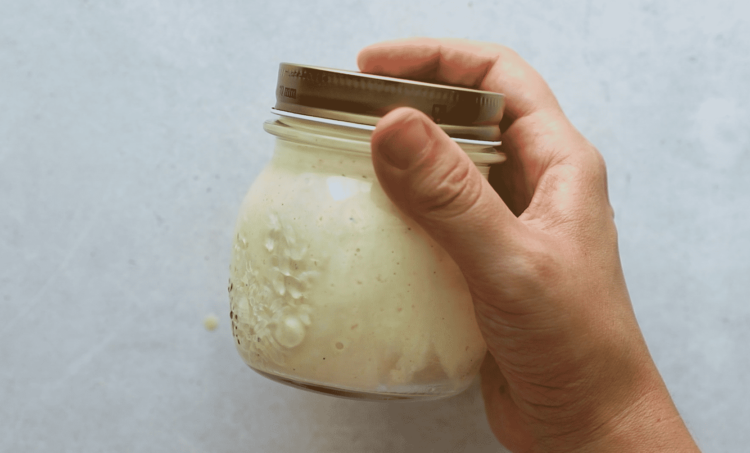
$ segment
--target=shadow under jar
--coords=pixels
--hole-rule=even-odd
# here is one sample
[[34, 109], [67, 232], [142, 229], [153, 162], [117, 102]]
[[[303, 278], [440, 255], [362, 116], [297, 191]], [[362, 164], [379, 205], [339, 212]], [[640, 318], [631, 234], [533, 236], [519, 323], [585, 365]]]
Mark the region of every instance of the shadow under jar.
[[434, 399], [454, 395], [468, 387], [479, 370], [486, 348], [475, 319], [471, 297], [464, 278], [454, 261], [422, 228], [393, 205], [378, 182], [370, 158], [370, 135], [378, 119], [397, 106], [411, 106], [428, 114], [462, 147], [486, 178], [490, 165], [502, 162], [505, 156], [497, 151], [504, 100], [501, 94], [307, 66], [281, 64], [274, 114], [280, 116], [263, 124], [266, 131], [277, 137], [273, 158], [256, 180], [242, 203], [235, 231], [230, 270], [229, 290], [232, 327], [236, 347], [246, 364], [266, 377], [297, 387], [343, 397], [372, 400]]

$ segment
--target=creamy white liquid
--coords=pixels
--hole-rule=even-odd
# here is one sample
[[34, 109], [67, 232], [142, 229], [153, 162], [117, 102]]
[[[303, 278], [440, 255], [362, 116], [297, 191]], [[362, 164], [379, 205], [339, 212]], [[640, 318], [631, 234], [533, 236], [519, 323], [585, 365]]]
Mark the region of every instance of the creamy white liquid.
[[366, 392], [419, 393], [452, 393], [466, 387], [476, 373], [486, 350], [478, 329], [468, 288], [456, 264], [418, 225], [398, 211], [378, 184], [368, 155], [338, 152], [278, 139], [274, 158], [256, 181], [243, 202], [236, 229], [230, 275], [230, 296], [233, 330], [236, 346], [246, 363], [259, 370], [301, 382]]

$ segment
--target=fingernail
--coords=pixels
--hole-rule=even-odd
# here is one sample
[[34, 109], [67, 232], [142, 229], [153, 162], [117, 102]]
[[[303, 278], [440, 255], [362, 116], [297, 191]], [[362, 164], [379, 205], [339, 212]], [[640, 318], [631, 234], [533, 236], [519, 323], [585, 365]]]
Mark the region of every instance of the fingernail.
[[410, 167], [412, 163], [416, 161], [427, 147], [431, 139], [431, 134], [423, 118], [413, 117], [402, 123], [392, 125], [393, 130], [388, 132], [386, 137], [380, 144], [378, 152], [389, 164], [399, 169], [404, 170]]

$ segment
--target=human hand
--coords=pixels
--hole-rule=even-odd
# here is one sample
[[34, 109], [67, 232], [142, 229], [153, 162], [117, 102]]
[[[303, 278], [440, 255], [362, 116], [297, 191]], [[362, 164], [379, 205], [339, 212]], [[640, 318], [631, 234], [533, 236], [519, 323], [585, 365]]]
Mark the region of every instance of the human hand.
[[697, 451], [650, 356], [632, 310], [619, 259], [613, 212], [608, 200], [605, 163], [596, 149], [570, 124], [543, 78], [514, 52], [503, 46], [451, 40], [417, 39], [376, 44], [361, 51], [357, 62], [363, 72], [463, 86], [506, 94], [506, 111], [501, 127], [507, 162], [493, 169], [490, 179], [496, 190], [484, 179], [465, 153], [423, 114], [413, 109], [400, 108], [381, 118], [372, 136], [373, 163], [380, 182], [393, 202], [422, 226], [455, 259], [471, 289], [478, 323], [489, 349], [482, 370], [482, 387], [489, 424], [500, 441], [513, 451]]

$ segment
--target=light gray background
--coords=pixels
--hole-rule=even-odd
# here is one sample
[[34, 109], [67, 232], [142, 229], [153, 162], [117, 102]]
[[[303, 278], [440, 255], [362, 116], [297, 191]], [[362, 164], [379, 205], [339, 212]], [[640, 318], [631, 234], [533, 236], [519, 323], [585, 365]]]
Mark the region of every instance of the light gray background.
[[[486, 423], [477, 389], [447, 401], [411, 405], [359, 403], [309, 394], [270, 382], [247, 370], [234, 350], [227, 320], [227, 269], [234, 217], [242, 196], [270, 156], [273, 139], [260, 128], [273, 102], [277, 66], [280, 60], [354, 69], [357, 49], [379, 40], [418, 35], [461, 37], [505, 43], [516, 49], [547, 78], [573, 122], [599, 147], [607, 161], [624, 266], [636, 311], [658, 365], [688, 425], [706, 452], [748, 451], [750, 443], [750, 282], [750, 3], [743, 1], [500, 1], [335, 1], [172, 0], [86, 1], [0, 0], [0, 452], [492, 452], [500, 450]], [[201, 321], [213, 312], [222, 320], [216, 332], [205, 331]]]

